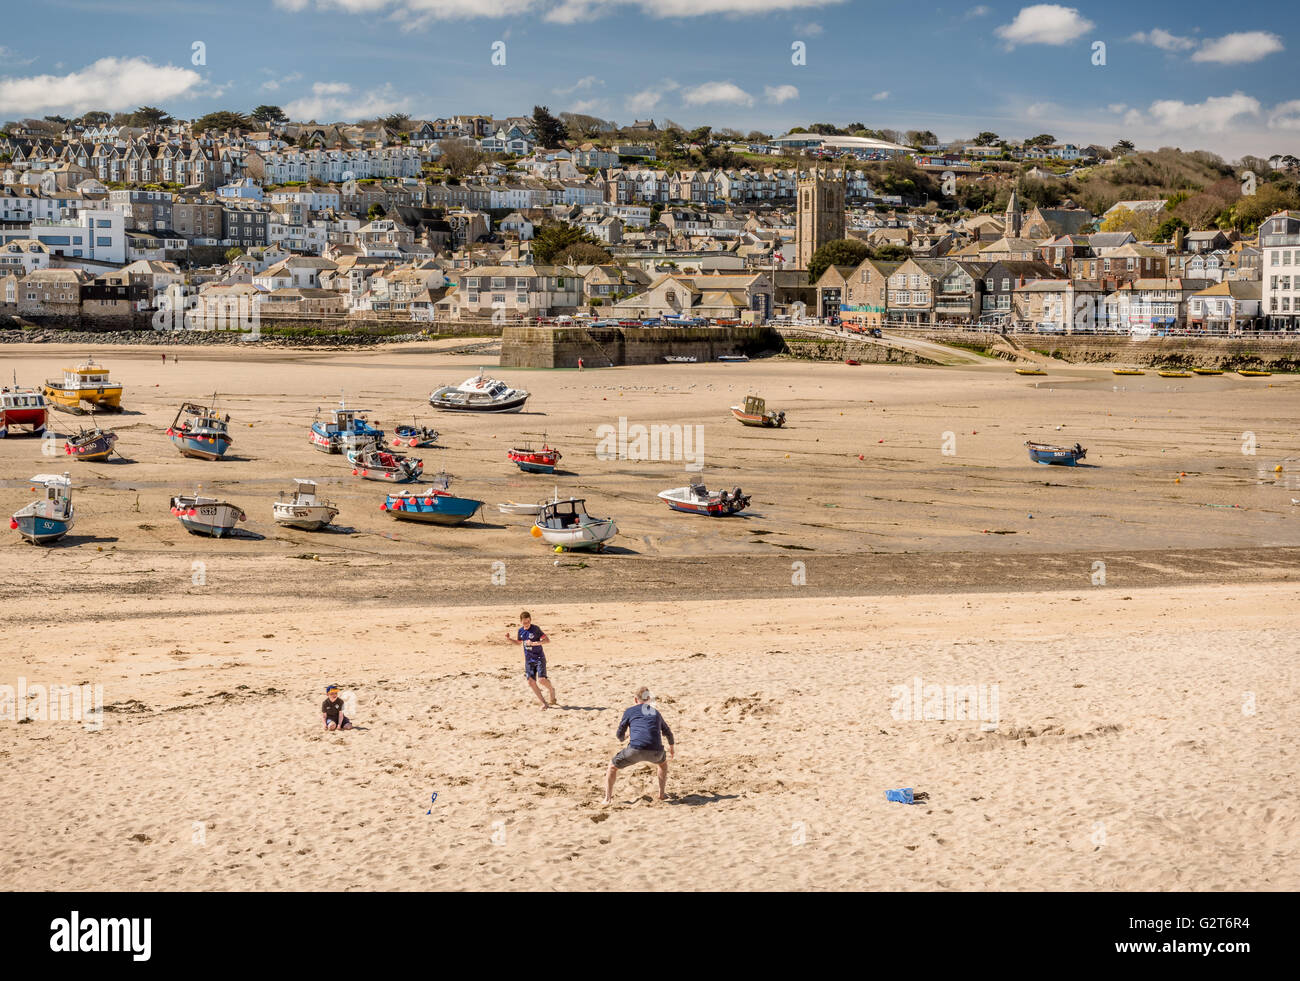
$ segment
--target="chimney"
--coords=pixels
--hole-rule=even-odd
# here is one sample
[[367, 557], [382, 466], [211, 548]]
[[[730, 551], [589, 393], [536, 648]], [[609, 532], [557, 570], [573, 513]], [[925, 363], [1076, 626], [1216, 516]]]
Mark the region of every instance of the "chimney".
[[1185, 229], [1180, 226], [1175, 229], [1174, 238], [1174, 252], [1179, 253], [1184, 252], [1186, 234]]

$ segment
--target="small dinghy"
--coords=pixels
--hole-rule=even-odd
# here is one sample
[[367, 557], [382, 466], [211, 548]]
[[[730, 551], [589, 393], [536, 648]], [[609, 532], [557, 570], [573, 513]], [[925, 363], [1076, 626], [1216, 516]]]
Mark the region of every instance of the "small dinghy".
[[1015, 373], [1019, 375], [1028, 376], [1043, 376], [1048, 375], [1046, 371], [1039, 368], [1016, 368]]
[[1190, 371], [1167, 369], [1163, 370], [1158, 370], [1157, 373], [1160, 377], [1175, 378], [1192, 377], [1193, 373]]
[[399, 425], [394, 428], [394, 437], [393, 442], [395, 446], [404, 445], [410, 448], [425, 448], [433, 446], [439, 437], [439, 433], [431, 428], [413, 425]]
[[660, 492], [657, 496], [673, 510], [689, 513], [711, 516], [727, 516], [736, 514], [748, 507], [750, 503], [750, 497], [743, 494], [741, 488], [737, 487], [730, 493], [726, 490], [710, 491], [702, 484], [691, 485]]
[[785, 411], [770, 410], [766, 408], [765, 399], [755, 395], [746, 395], [743, 405], [734, 405], [730, 407], [733, 416], [745, 426], [756, 427], [779, 428], [783, 427], [786, 420]]
[[215, 394], [212, 407], [190, 402], [182, 403], [166, 433], [183, 456], [211, 461], [222, 460], [232, 443], [232, 439], [228, 433], [229, 415], [222, 417], [215, 411]]
[[1087, 451], [1078, 442], [1072, 447], [1062, 447], [1028, 441], [1025, 445], [1033, 462], [1041, 464], [1075, 466], [1079, 460], [1084, 459]]
[[664, 361], [668, 363], [697, 363], [697, 356], [673, 355], [664, 355]]
[[571, 498], [564, 501], [553, 501], [543, 506], [531, 531], [532, 536], [541, 538], [554, 547], [555, 551], [576, 550], [603, 551], [607, 542], [617, 534], [618, 530], [613, 518], [597, 518], [587, 514], [584, 499]]
[[723, 363], [737, 363], [748, 362], [750, 359], [745, 354], [719, 355], [716, 360]]
[[329, 525], [339, 513], [339, 509], [330, 502], [317, 497], [317, 485], [313, 480], [295, 479], [296, 488], [291, 492], [282, 492], [273, 505], [273, 517], [277, 524], [309, 531], [319, 530]]
[[556, 466], [562, 455], [559, 450], [548, 445], [545, 434], [537, 434], [542, 436], [543, 444], [541, 448], [533, 448], [531, 443], [525, 443], [521, 446], [511, 448], [507, 453], [507, 459], [516, 464], [521, 471], [529, 473], [554, 474]]
[[1145, 375], [1145, 371], [1137, 368], [1116, 368], [1112, 370], [1114, 375]]
[[423, 460], [401, 456], [388, 451], [380, 449], [376, 443], [369, 442], [353, 450], [349, 450], [346, 455], [349, 462], [353, 464], [352, 474], [364, 479], [394, 483], [407, 483], [419, 479], [423, 470]]
[[1272, 375], [1272, 371], [1256, 370], [1238, 370], [1237, 375], [1245, 377], [1268, 377]]
[[90, 429], [82, 428], [76, 436], [69, 437], [65, 444], [65, 453], [79, 461], [102, 461], [107, 459], [113, 454], [118, 435], [113, 431], [94, 426]]
[[542, 503], [526, 504], [510, 501], [498, 504], [498, 511], [503, 514], [510, 515], [518, 515], [535, 516], [539, 514], [544, 504]]
[[196, 495], [175, 495], [171, 500], [171, 513], [177, 517], [183, 527], [192, 534], [218, 538], [229, 536], [238, 522], [246, 520], [245, 512], [239, 506], [213, 498]]
[[448, 526], [462, 524], [474, 515], [484, 504], [480, 500], [457, 497], [449, 492], [451, 476], [440, 472], [429, 487], [422, 489], [411, 489], [388, 495], [381, 507], [395, 519]]
[[1206, 368], [1198, 368], [1192, 368], [1193, 373], [1197, 375], [1206, 376], [1222, 375], [1224, 371], [1220, 369]]
[[69, 472], [62, 475], [37, 474], [31, 478], [34, 485], [43, 485], [46, 496], [29, 504], [12, 515], [10, 529], [17, 530], [23, 538], [34, 544], [46, 544], [58, 541], [70, 532], [75, 523], [75, 513], [71, 497], [71, 480]]

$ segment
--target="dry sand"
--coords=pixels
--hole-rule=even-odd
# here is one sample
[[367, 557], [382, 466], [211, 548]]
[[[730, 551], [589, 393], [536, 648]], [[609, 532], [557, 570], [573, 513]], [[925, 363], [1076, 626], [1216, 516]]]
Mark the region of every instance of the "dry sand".
[[[84, 465], [42, 456], [38, 439], [0, 440], [0, 507], [10, 513], [30, 499], [30, 474], [73, 469], [79, 525], [64, 545], [38, 550], [9, 533], [0, 546], [0, 685], [100, 683], [107, 709], [100, 731], [71, 722], [0, 722], [2, 889], [469, 888], [1296, 889], [1297, 573], [1300, 379], [1117, 377], [1100, 368], [1067, 368], [1033, 380], [1000, 365], [942, 369], [772, 362], [492, 373], [535, 392], [524, 415], [484, 418], [430, 412], [427, 392], [495, 360], [444, 344], [357, 353], [184, 349], [176, 366], [139, 347], [94, 352], [127, 387], [118, 429], [125, 461]], [[386, 489], [307, 445], [307, 425], [342, 392], [387, 428], [414, 415], [440, 429], [446, 448], [423, 452], [427, 471], [455, 473], [454, 491], [489, 502], [482, 521], [451, 529], [399, 524], [378, 510]], [[687, 482], [681, 463], [596, 459], [598, 425], [704, 424], [705, 480], [755, 494], [750, 516], [717, 521], [667, 512], [654, 493]], [[651, 768], [623, 771], [611, 809], [598, 806], [615, 723], [638, 684], [649, 684], [680, 741], [665, 803], [650, 800]], [[605, 555], [556, 557], [492, 504], [545, 497], [556, 486], [619, 520], [618, 546]], [[212, 394], [232, 417], [233, 459], [212, 463], [181, 459], [162, 434], [179, 401]], [[997, 722], [907, 719], [893, 686], [996, 686]], [[167, 511], [168, 497], [198, 484], [248, 510], [245, 535], [226, 542], [188, 536]], [[524, 606], [552, 636], [547, 658], [563, 709], [542, 712], [523, 683], [518, 648], [497, 640]], [[337, 530], [312, 534], [275, 527], [269, 502], [296, 477], [315, 477], [342, 509]], [[0, 346], [0, 376], [31, 384], [77, 361], [82, 350]], [[544, 431], [565, 453], [557, 478], [518, 474], [503, 455], [520, 433]], [[744, 430], [725, 411], [751, 388], [790, 414], [786, 431]], [[1024, 457], [1026, 437], [1085, 444], [1091, 469], [1035, 468]], [[354, 692], [357, 731], [323, 734], [317, 710], [327, 681]], [[883, 790], [908, 785], [931, 796], [920, 806], [886, 803]]]

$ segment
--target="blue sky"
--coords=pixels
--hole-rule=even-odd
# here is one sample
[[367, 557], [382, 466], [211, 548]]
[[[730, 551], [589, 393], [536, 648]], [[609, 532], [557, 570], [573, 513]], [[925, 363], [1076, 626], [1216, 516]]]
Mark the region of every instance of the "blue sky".
[[[851, 0], [167, 0], [46, 0], [38, 5], [10, 6], [0, 44], [0, 119], [156, 104], [180, 116], [274, 102], [298, 118], [332, 122], [401, 110], [419, 118], [468, 113], [526, 115], [537, 102], [629, 123], [634, 117], [775, 131], [812, 120], [934, 130], [942, 140], [990, 129], [1008, 138], [1049, 132], [1066, 141], [1111, 143], [1125, 135], [1143, 147], [1207, 148], [1234, 159], [1244, 153], [1300, 153], [1300, 8], [1290, 4], [1230, 5], [1204, 0], [1059, 4], [997, 3], [942, 5]], [[492, 64], [494, 42], [504, 42], [505, 65]], [[794, 42], [805, 45], [806, 64], [792, 63]]]

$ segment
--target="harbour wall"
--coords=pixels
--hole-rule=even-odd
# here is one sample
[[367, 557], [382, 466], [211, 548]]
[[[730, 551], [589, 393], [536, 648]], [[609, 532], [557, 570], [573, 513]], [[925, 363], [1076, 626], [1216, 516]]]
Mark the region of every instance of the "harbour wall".
[[763, 353], [783, 351], [784, 343], [779, 333], [768, 327], [738, 325], [722, 327], [640, 328], [557, 326], [508, 326], [503, 329], [500, 365], [506, 367], [575, 368], [580, 357], [586, 367], [660, 363], [668, 356], [694, 357], [701, 361], [711, 361], [722, 355], [746, 355], [752, 357]]

